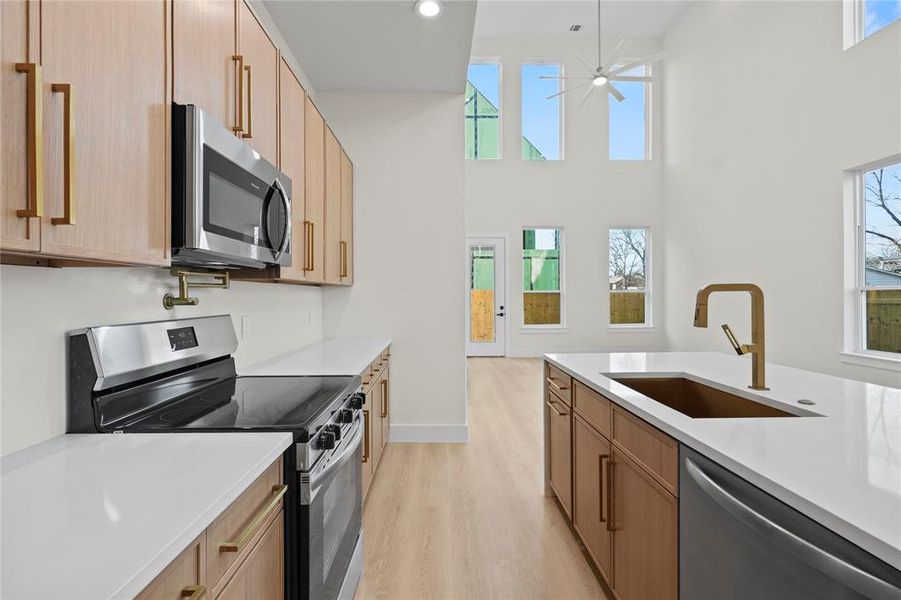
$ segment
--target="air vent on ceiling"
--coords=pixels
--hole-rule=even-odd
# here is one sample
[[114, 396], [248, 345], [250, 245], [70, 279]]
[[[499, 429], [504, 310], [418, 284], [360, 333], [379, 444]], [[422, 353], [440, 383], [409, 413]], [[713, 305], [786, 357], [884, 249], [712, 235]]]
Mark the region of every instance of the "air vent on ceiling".
[[575, 24], [571, 26], [569, 30], [571, 32], [577, 32], [581, 30], [582, 26], [579, 24]]

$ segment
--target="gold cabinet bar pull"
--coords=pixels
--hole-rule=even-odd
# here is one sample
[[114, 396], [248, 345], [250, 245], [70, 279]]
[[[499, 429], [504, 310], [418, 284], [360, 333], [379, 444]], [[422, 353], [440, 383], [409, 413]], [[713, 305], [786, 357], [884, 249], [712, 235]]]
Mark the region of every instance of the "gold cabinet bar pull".
[[609, 460], [609, 454], [601, 454], [599, 457], [599, 519], [600, 522], [606, 522], [604, 506], [606, 505], [604, 492], [605, 488], [604, 482], [605, 476], [605, 471], [604, 464], [605, 460]]
[[608, 459], [606, 471], [607, 479], [606, 493], [607, 515], [607, 531], [614, 531], [615, 529], [614, 519], [613, 488], [614, 467], [615, 463], [612, 459]]
[[246, 72], [247, 92], [246, 104], [247, 102], [247, 131], [242, 134], [242, 138], [251, 139], [253, 135], [253, 130], [252, 125], [253, 121], [252, 102], [252, 78], [251, 65], [247, 65], [243, 67]]
[[566, 416], [567, 412], [561, 412], [558, 407], [557, 403], [550, 400], [549, 400], [547, 401], [546, 402], [547, 406], [551, 408], [558, 417]]
[[310, 229], [310, 234], [309, 238], [310, 250], [309, 256], [310, 260], [309, 271], [315, 271], [315, 223], [311, 221], [309, 225]]
[[185, 587], [181, 590], [180, 597], [187, 600], [202, 600], [206, 596], [207, 588], [202, 585], [194, 585]]
[[309, 221], [303, 221], [304, 231], [304, 256], [303, 271], [312, 271], [312, 267], [310, 258], [312, 251], [311, 246], [312, 236], [311, 229], [312, 223]]
[[341, 270], [340, 277], [345, 278], [348, 276], [347, 261], [347, 241], [340, 241], [339, 244], [341, 264]]
[[548, 383], [559, 391], [563, 391], [568, 389], [569, 388], [565, 386], [561, 386], [552, 378], [547, 376], [546, 380]]
[[236, 112], [236, 124], [232, 128], [235, 133], [243, 133], [244, 129], [244, 59], [243, 55], [236, 54], [232, 56], [232, 60], [237, 62], [237, 95]]
[[267, 503], [257, 514], [250, 523], [240, 535], [236, 541], [222, 543], [219, 547], [219, 552], [240, 552], [258, 531], [262, 525], [275, 510], [287, 490], [287, 485], [283, 484], [273, 485], [271, 494]]
[[15, 67], [16, 71], [27, 75], [26, 88], [26, 125], [27, 131], [26, 148], [28, 156], [28, 193], [27, 208], [16, 210], [17, 216], [22, 218], [31, 217], [39, 218], [43, 216], [43, 127], [41, 94], [42, 84], [42, 73], [40, 65], [33, 63], [17, 63]]
[[76, 221], [75, 214], [75, 135], [73, 103], [73, 88], [71, 84], [65, 83], [53, 83], [50, 91], [63, 94], [64, 120], [63, 136], [64, 140], [63, 172], [64, 178], [64, 213], [62, 217], [54, 217], [50, 220], [52, 225], [74, 225]]
[[364, 438], [362, 462], [366, 464], [369, 460], [370, 454], [370, 410], [363, 410], [364, 424]]
[[384, 418], [388, 416], [388, 383], [387, 379], [382, 379], [381, 383], [382, 385], [382, 410], [381, 417]]

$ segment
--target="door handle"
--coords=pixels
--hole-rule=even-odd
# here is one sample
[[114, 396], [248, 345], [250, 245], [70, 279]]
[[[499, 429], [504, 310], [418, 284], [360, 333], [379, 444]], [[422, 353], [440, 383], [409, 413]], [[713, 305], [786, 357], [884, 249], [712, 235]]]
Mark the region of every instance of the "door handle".
[[64, 178], [64, 217], [54, 217], [50, 220], [52, 225], [75, 225], [75, 220], [75, 161], [74, 152], [75, 138], [73, 108], [73, 88], [71, 84], [65, 83], [52, 83], [51, 92], [63, 94], [64, 122], [64, 128], [63, 132], [64, 140], [63, 172]]
[[247, 132], [242, 133], [242, 138], [248, 139], [252, 139], [253, 130], [252, 125], [253, 120], [252, 115], [252, 78], [251, 65], [243, 66], [246, 71], [247, 91]]
[[236, 123], [232, 130], [237, 133], [242, 133], [244, 129], [244, 59], [243, 55], [235, 54], [231, 58], [237, 62], [237, 89]]
[[496, 313], [496, 316], [500, 317], [504, 317], [505, 315], [505, 313], [501, 312], [500, 313]]
[[26, 119], [27, 135], [26, 146], [29, 157], [28, 162], [28, 195], [27, 208], [16, 210], [17, 217], [24, 218], [32, 217], [41, 218], [43, 214], [43, 128], [41, 91], [42, 87], [42, 74], [41, 65], [33, 63], [16, 63], [15, 68], [16, 72], [27, 74], [26, 103]]
[[605, 461], [609, 461], [609, 454], [599, 454], [599, 521], [603, 522], [607, 521], [604, 508], [607, 506], [607, 510], [609, 511], [609, 504], [605, 498], [605, 489], [609, 487], [609, 479], [606, 487], [604, 483], [606, 472], [605, 465]]
[[614, 460], [608, 458], [606, 471], [607, 479], [606, 493], [607, 513], [607, 531], [615, 531], [614, 514], [614, 492], [613, 488], [614, 484], [614, 470], [615, 464]]
[[285, 190], [280, 181], [276, 178], [273, 184], [280, 196], [283, 207], [285, 211], [286, 219], [282, 234], [282, 240], [279, 248], [275, 251], [274, 256], [275, 263], [279, 261], [282, 255], [287, 249], [290, 242], [292, 227], [291, 223], [292, 219], [291, 211], [290, 200]]

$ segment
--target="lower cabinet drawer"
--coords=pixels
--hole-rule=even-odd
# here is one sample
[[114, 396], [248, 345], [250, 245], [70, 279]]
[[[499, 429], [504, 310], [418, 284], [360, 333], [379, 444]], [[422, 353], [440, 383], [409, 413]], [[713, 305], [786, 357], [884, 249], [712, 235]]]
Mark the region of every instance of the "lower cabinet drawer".
[[617, 406], [613, 410], [613, 440], [632, 458], [660, 482], [673, 496], [678, 496], [678, 443], [671, 437], [629, 412]]
[[281, 510], [285, 488], [283, 481], [282, 460], [280, 459], [271, 466], [207, 528], [207, 579], [212, 587], [216, 587], [222, 577], [232, 565], [244, 559], [265, 530], [264, 526], [273, 514]]
[[246, 559], [235, 572], [216, 597], [219, 600], [283, 600], [285, 588], [284, 567], [284, 513], [280, 510], [278, 516], [270, 522], [258, 543], [254, 545]]
[[137, 596], [137, 600], [185, 600], [189, 598], [197, 598], [203, 595], [208, 597], [207, 590], [204, 584], [206, 580], [205, 573], [206, 550], [205, 546], [206, 534], [203, 533], [171, 563]]
[[608, 399], [579, 381], [574, 380], [573, 389], [573, 405], [576, 412], [603, 434], [608, 437], [612, 435], [612, 404]]

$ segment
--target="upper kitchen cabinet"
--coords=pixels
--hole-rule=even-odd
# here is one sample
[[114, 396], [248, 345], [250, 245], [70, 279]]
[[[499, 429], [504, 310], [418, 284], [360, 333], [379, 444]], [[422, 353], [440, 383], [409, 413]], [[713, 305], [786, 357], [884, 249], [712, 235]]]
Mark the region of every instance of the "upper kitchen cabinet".
[[307, 250], [306, 281], [313, 283], [325, 283], [324, 260], [325, 249], [324, 232], [326, 189], [326, 168], [325, 121], [308, 95], [305, 99], [305, 215], [304, 227], [305, 231], [305, 242]]
[[238, 2], [238, 18], [239, 94], [238, 103], [239, 109], [243, 109], [243, 130], [241, 135], [253, 148], [274, 165], [278, 165], [278, 98], [279, 54], [278, 50], [245, 2]]
[[341, 147], [330, 128], [325, 127], [325, 241], [326, 245], [325, 260], [325, 275], [326, 283], [333, 284], [340, 284], [342, 272], [341, 215], [341, 173], [342, 151]]
[[339, 245], [341, 268], [341, 283], [352, 286], [353, 280], [353, 164], [342, 149], [341, 160], [341, 224], [340, 231], [341, 235]]
[[304, 152], [305, 148], [304, 129], [305, 92], [297, 78], [283, 58], [280, 63], [279, 104], [280, 117], [279, 122], [280, 133], [279, 138], [279, 168], [291, 179], [292, 187], [291, 197], [292, 215], [292, 266], [280, 267], [279, 280], [301, 282], [306, 278], [305, 267], [308, 263], [306, 253], [304, 218], [305, 178], [305, 163]]
[[47, 1], [39, 3], [3, 2], [3, 122], [10, 125], [3, 135], [3, 251], [38, 252], [46, 258], [154, 265], [168, 264], [168, 171], [167, 10], [165, 2], [150, 3]]
[[174, 101], [180, 104], [194, 104], [225, 126], [238, 134], [242, 131], [241, 125], [244, 114], [238, 114], [238, 101], [237, 70], [240, 63], [237, 52], [236, 0], [174, 0], [172, 4], [173, 68]]

